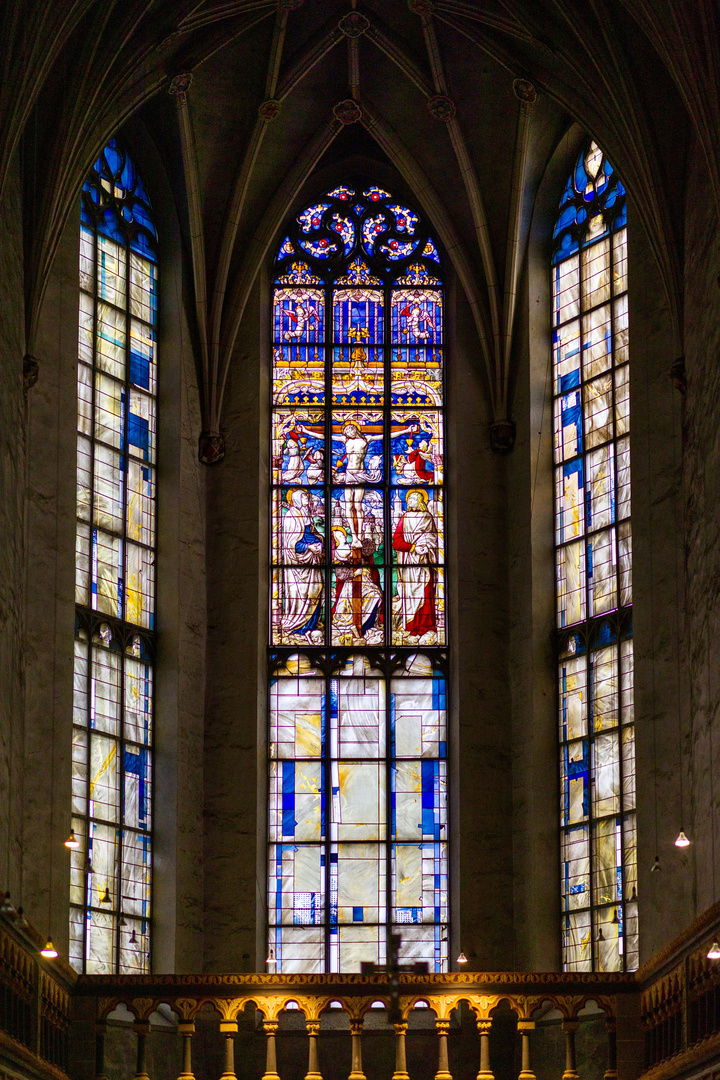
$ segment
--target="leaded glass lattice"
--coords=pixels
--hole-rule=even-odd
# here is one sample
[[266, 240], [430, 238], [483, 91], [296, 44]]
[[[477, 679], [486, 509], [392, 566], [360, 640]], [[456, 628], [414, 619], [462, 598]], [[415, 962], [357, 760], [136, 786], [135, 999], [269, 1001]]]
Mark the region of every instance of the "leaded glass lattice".
[[90, 172], [81, 195], [78, 391], [76, 577], [72, 825], [81, 847], [71, 852], [70, 925], [70, 962], [79, 972], [135, 974], [150, 970], [152, 768], [155, 589], [156, 377], [157, 245], [148, 200], [136, 169], [119, 141], [112, 139]]
[[272, 323], [271, 520], [268, 922], [271, 970], [282, 972], [358, 971], [362, 961], [385, 962], [389, 934], [401, 931], [403, 957], [428, 961], [431, 971], [447, 970], [448, 861], [444, 476], [444, 394], [443, 295], [439, 252], [418, 214], [375, 185], [335, 188], [295, 217], [277, 253]]
[[631, 556], [626, 195], [622, 184], [600, 148], [592, 141], [580, 154], [561, 199], [552, 261], [556, 579], [561, 807], [561, 880], [563, 962], [565, 970], [634, 970], [638, 964], [638, 942], [634, 738]]

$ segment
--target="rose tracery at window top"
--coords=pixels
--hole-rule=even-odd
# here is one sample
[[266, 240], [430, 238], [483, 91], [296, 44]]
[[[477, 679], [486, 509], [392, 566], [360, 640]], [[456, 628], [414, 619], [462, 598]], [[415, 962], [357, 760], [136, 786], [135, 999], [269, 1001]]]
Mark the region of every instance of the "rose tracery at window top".
[[446, 643], [445, 587], [443, 298], [440, 255], [420, 216], [377, 186], [337, 187], [297, 215], [278, 249], [273, 307], [270, 665], [269, 948], [274, 971], [353, 971], [365, 960], [383, 962], [389, 935], [401, 929], [404, 957], [427, 960], [433, 971], [447, 966]]

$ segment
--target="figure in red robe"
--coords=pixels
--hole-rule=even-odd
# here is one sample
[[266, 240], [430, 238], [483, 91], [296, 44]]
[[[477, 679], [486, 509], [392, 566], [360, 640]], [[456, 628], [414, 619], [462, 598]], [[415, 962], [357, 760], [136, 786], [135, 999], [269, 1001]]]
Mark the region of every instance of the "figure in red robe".
[[397, 595], [393, 605], [396, 615], [399, 614], [401, 627], [405, 634], [414, 638], [437, 632], [436, 594], [436, 566], [438, 554], [438, 535], [436, 522], [428, 507], [428, 493], [422, 489], [414, 489], [408, 492], [405, 511], [398, 521], [393, 538], [393, 548], [398, 554], [398, 564]]

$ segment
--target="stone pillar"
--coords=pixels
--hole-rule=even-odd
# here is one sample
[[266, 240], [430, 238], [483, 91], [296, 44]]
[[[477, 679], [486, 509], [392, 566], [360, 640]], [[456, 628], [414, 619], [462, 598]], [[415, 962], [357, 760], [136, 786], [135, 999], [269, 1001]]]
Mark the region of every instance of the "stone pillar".
[[135, 1080], [150, 1080], [147, 1073], [146, 1056], [146, 1040], [150, 1030], [150, 1025], [148, 1021], [134, 1021], [133, 1026], [137, 1039], [137, 1054]]
[[322, 1080], [318, 1063], [318, 1054], [317, 1039], [320, 1028], [320, 1021], [306, 1021], [306, 1027], [308, 1034], [308, 1069], [305, 1080]]
[[366, 1080], [362, 1065], [362, 1039], [363, 1019], [355, 1020], [351, 1019], [350, 1023], [352, 1044], [352, 1056], [351, 1071], [348, 1080]]
[[234, 1036], [237, 1034], [238, 1026], [236, 1021], [221, 1020], [220, 1025], [220, 1032], [226, 1037], [225, 1058], [225, 1068], [220, 1080], [236, 1080], [234, 1065]]
[[271, 1021], [264, 1021], [263, 1026], [266, 1036], [266, 1069], [262, 1080], [280, 1080], [277, 1071], [275, 1038], [278, 1027], [277, 1022]]
[[409, 1076], [406, 1068], [406, 1058], [405, 1037], [407, 1026], [407, 1022], [402, 1022], [393, 1024], [396, 1035], [396, 1057], [395, 1070], [393, 1074], [392, 1080], [409, 1080]]
[[607, 1034], [608, 1054], [608, 1064], [604, 1076], [604, 1080], [617, 1080], [617, 1045], [616, 1022], [614, 1018], [608, 1017], [605, 1025]]
[[450, 1020], [436, 1020], [436, 1028], [438, 1035], [438, 1069], [435, 1075], [435, 1080], [453, 1080], [449, 1071], [448, 1050], [448, 1045], [447, 1041], [450, 1025]]
[[530, 1041], [529, 1037], [530, 1033], [535, 1027], [534, 1021], [528, 1020], [519, 1020], [517, 1027], [522, 1039], [522, 1067], [519, 1076], [519, 1080], [535, 1080], [535, 1074], [532, 1072], [530, 1064]]
[[578, 1074], [576, 1064], [576, 1056], [575, 1035], [579, 1023], [575, 1020], [564, 1020], [562, 1024], [562, 1029], [565, 1035], [566, 1045], [566, 1062], [562, 1080], [578, 1080]]
[[195, 1026], [193, 1021], [186, 1022], [182, 1020], [178, 1026], [178, 1032], [183, 1040], [183, 1059], [182, 1072], [177, 1080], [194, 1080], [194, 1076], [192, 1070], [191, 1041], [195, 1031]]
[[492, 1025], [492, 1021], [488, 1019], [477, 1020], [477, 1026], [480, 1037], [480, 1069], [477, 1075], [477, 1080], [495, 1080], [494, 1075], [490, 1068], [490, 1032]]
[[96, 1025], [95, 1052], [95, 1080], [107, 1080], [104, 1067], [105, 1047], [106, 1025], [106, 1021], [98, 1021]]

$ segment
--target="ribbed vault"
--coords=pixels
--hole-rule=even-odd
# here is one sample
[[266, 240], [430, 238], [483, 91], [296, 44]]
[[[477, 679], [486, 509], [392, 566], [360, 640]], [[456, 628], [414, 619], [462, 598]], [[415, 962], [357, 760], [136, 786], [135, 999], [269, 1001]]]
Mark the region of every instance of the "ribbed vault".
[[683, 351], [681, 270], [683, 163], [692, 133], [708, 161], [708, 190], [720, 205], [720, 102], [717, 11], [711, 0], [590, 0], [581, 6], [572, 0], [351, 0], [180, 0], [170, 5], [141, 0], [14, 1], [0, 12], [2, 81], [0, 85], [0, 190], [16, 155], [21, 155], [26, 207], [26, 350], [33, 355], [39, 309], [59, 238], [90, 164], [106, 140], [135, 113], [140, 115], [166, 161], [192, 261], [203, 409], [202, 457], [209, 462], [221, 458], [223, 391], [245, 305], [283, 219], [293, 209], [335, 140], [363, 127], [433, 223], [473, 312], [498, 449], [511, 447], [514, 312], [534, 197], [546, 164], [573, 119], [592, 132], [619, 169], [655, 256], [675, 327], [677, 356]]

